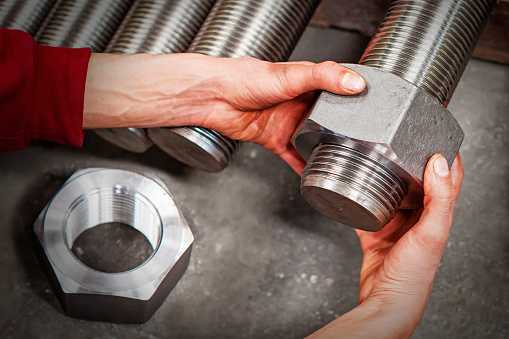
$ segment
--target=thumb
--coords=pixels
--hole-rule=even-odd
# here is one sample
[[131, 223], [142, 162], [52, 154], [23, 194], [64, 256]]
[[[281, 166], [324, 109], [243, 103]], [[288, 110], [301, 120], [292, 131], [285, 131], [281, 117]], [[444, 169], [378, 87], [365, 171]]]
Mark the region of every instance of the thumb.
[[424, 254], [439, 261], [443, 250], [447, 242], [452, 221], [453, 210], [456, 198], [456, 192], [446, 159], [442, 155], [436, 154], [430, 160], [426, 168], [424, 178], [424, 209], [420, 220], [411, 230], [414, 236], [413, 238], [424, 252]]
[[346, 95], [355, 94], [362, 92], [366, 85], [364, 78], [354, 71], [335, 62], [327, 61], [318, 64], [302, 63], [276, 63], [271, 65], [271, 73], [273, 74], [274, 80], [282, 94], [290, 98], [294, 98], [305, 93], [317, 90], [325, 90], [333, 93]]

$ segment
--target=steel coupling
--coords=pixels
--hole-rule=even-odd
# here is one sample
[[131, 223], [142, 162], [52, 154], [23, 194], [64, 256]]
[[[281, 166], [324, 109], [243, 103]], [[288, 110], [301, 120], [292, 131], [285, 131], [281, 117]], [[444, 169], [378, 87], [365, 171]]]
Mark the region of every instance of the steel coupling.
[[445, 107], [450, 99], [493, 7], [496, 1], [492, 0], [395, 0], [392, 4], [358, 65], [351, 67], [367, 79], [367, 88], [363, 93], [349, 97], [323, 92], [294, 136], [293, 140], [299, 152], [307, 161], [301, 182], [301, 194], [318, 211], [340, 222], [363, 230], [378, 231], [390, 222], [399, 208], [416, 208], [421, 206], [423, 197], [422, 180], [427, 161], [435, 153], [442, 153], [451, 165], [460, 147], [464, 134], [457, 122]]

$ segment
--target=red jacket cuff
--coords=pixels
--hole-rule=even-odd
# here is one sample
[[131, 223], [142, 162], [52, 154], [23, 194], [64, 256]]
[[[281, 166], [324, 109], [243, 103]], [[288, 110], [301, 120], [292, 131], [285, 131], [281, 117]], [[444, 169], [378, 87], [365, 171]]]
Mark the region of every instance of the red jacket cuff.
[[32, 109], [28, 119], [25, 131], [25, 145], [35, 140], [43, 140], [56, 142], [78, 147], [82, 146], [84, 133], [82, 129], [85, 85], [89, 59], [91, 53], [89, 48], [75, 49], [60, 47], [43, 46], [34, 42], [34, 75]]

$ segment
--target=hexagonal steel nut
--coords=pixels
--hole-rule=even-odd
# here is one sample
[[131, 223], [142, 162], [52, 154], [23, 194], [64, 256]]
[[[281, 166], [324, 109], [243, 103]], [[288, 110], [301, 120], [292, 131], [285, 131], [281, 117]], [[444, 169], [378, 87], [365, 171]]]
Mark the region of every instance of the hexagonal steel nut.
[[[89, 320], [123, 323], [144, 323], [153, 315], [180, 279], [188, 267], [194, 238], [185, 219], [174, 203], [166, 186], [157, 177], [121, 170], [95, 168], [77, 171], [70, 177], [43, 210], [34, 224], [38, 254], [60, 302], [66, 313], [71, 316]], [[102, 223], [113, 222], [129, 223], [120, 216], [115, 220], [102, 220], [100, 215], [105, 214], [113, 217], [116, 213], [103, 213], [107, 210], [94, 210], [87, 216], [80, 215], [73, 219], [73, 211], [84, 201], [88, 201], [89, 209], [94, 203], [94, 194], [103, 194], [100, 205], [107, 205], [107, 199], [115, 199], [112, 195], [106, 196], [109, 192], [120, 197], [118, 201], [128, 199], [141, 204], [133, 210], [152, 221], [149, 215], [140, 210], [142, 204], [154, 204], [145, 211], [159, 213], [161, 230], [145, 229], [139, 225], [131, 225], [145, 235], [154, 249], [153, 255], [141, 265], [128, 271], [116, 273], [100, 272], [88, 267], [78, 260], [71, 252], [72, 243], [82, 231]], [[67, 223], [85, 220], [76, 227]], [[124, 211], [124, 217], [137, 218], [132, 214]]]
[[377, 68], [359, 65], [345, 64], [366, 79], [367, 87], [361, 94], [350, 96], [337, 95], [329, 92], [322, 92], [293, 137], [293, 141], [298, 151], [306, 161], [315, 146], [323, 143], [342, 144], [368, 153], [397, 174], [406, 184], [409, 192], [401, 208], [414, 208], [422, 205], [422, 181], [426, 164], [432, 155], [440, 153], [452, 164], [464, 138], [464, 133], [456, 120], [446, 108], [427, 92], [397, 76]]

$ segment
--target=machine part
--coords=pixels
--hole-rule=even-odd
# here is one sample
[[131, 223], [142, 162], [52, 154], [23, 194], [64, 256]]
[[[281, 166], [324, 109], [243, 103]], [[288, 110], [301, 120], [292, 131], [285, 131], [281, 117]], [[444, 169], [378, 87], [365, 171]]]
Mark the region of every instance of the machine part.
[[31, 35], [35, 34], [41, 25], [44, 19], [51, 9], [56, 0], [2, 0], [0, 3], [0, 27], [25, 31]]
[[[216, 57], [252, 57], [267, 61], [275, 62], [286, 61], [295, 47], [316, 8], [320, 0], [275, 0], [263, 1], [219, 0], [214, 6], [211, 12], [187, 52], [207, 54]], [[188, 165], [209, 172], [220, 172], [231, 163], [234, 155], [239, 146], [239, 142], [225, 137], [214, 131], [199, 127], [178, 127], [174, 128], [156, 128], [148, 130], [149, 136], [156, 145], [175, 158]]]
[[[77, 171], [71, 176], [44, 209], [34, 224], [34, 229], [41, 258], [61, 304], [68, 315], [90, 320], [125, 323], [143, 323], [152, 316], [182, 276], [188, 265], [194, 238], [188, 225], [171, 197], [167, 187], [157, 179], [152, 179], [140, 174], [123, 170], [94, 168]], [[132, 227], [145, 235], [153, 249], [152, 255], [141, 265], [128, 271], [116, 273], [106, 273], [89, 268], [77, 259], [71, 251], [74, 242], [80, 234], [90, 228], [112, 222], [122, 223]]]
[[138, 153], [142, 153], [149, 149], [153, 145], [152, 141], [148, 137], [146, 129], [140, 128], [105, 128], [103, 129], [95, 129], [94, 132], [98, 135], [105, 140], [118, 147], [132, 152]]
[[[132, 54], [139, 53], [162, 54], [185, 52], [191, 43], [213, 5], [215, 0], [136, 0], [112, 39], [106, 48], [105, 52], [120, 54]], [[116, 128], [114, 129], [98, 129], [94, 131], [104, 139], [117, 146], [132, 152], [143, 153], [152, 145], [145, 128]]]
[[390, 221], [399, 208], [416, 208], [422, 206], [422, 180], [427, 161], [435, 153], [442, 153], [451, 165], [465, 135], [457, 122], [445, 107], [451, 97], [493, 7], [496, 1], [492, 0], [395, 0], [391, 5], [388, 12], [366, 50], [359, 65], [347, 65], [366, 78], [368, 86], [362, 94], [349, 97], [323, 92], [295, 134], [293, 140], [299, 152], [308, 162], [301, 179], [301, 194], [318, 211], [344, 224], [367, 231], [379, 231]]
[[134, 0], [58, 0], [35, 36], [35, 40], [41, 44], [60, 47], [71, 47], [75, 48], [86, 47], [90, 47], [93, 52], [102, 52], [108, 43], [128, 11], [133, 1]]

